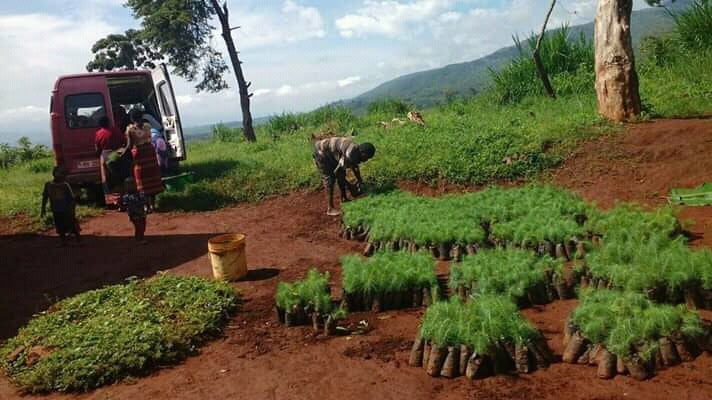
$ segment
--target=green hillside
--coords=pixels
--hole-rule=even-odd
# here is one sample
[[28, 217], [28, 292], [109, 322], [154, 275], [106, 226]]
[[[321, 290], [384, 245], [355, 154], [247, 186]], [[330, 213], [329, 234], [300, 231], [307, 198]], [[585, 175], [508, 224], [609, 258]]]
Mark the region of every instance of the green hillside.
[[[445, 93], [449, 91], [453, 92], [460, 96], [470, 96], [473, 90], [479, 92], [491, 84], [489, 68], [498, 69], [505, 65], [517, 55], [517, 49], [513, 45], [496, 51], [489, 55], [473, 61], [449, 65], [436, 69], [418, 72], [402, 76], [382, 84], [377, 87], [354, 98], [342, 103], [358, 111], [364, 110], [367, 104], [378, 98], [399, 98], [422, 108], [427, 108], [445, 100]], [[649, 8], [633, 12], [632, 18], [632, 31], [633, 41], [636, 46], [644, 37], [663, 34], [672, 30], [674, 25], [674, 21], [663, 8]], [[571, 33], [575, 38], [581, 33], [592, 39], [594, 27], [592, 22], [585, 24], [571, 27]], [[690, 0], [678, 0], [672, 9], [679, 9], [688, 5]]]

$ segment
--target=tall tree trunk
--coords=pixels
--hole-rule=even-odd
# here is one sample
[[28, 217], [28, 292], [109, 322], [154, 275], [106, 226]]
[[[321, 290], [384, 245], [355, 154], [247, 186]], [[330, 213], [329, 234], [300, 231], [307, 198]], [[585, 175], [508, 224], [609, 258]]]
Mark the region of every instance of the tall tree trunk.
[[256, 141], [250, 109], [250, 98], [252, 95], [249, 91], [250, 82], [246, 82], [241, 66], [242, 62], [239, 59], [238, 54], [232, 36], [232, 29], [229, 23], [229, 15], [226, 1], [221, 7], [217, 0], [211, 0], [211, 3], [221, 23], [222, 33], [231, 61], [237, 80], [243, 119], [242, 119], [244, 135], [246, 139], [250, 142]]
[[556, 0], [552, 0], [551, 6], [548, 11], [539, 36], [537, 40], [535, 48], [533, 52], [533, 59], [534, 59], [538, 74], [544, 86], [546, 93], [552, 98], [557, 98], [553, 87], [552, 86], [547, 73], [540, 56], [540, 49], [541, 45], [546, 29], [549, 20], [556, 3]]
[[615, 122], [630, 120], [638, 116], [641, 110], [641, 104], [639, 92], [639, 82], [635, 66], [630, 27], [633, 0], [599, 0], [597, 14], [595, 22], [595, 54], [596, 90], [598, 102], [598, 110], [601, 115]]

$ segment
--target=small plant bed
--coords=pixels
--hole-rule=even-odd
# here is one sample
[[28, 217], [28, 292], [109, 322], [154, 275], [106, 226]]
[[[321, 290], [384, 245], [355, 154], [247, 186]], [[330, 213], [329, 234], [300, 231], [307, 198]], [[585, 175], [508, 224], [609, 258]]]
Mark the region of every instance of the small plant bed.
[[380, 249], [404, 249], [412, 251], [426, 249], [440, 259], [460, 258], [463, 254], [474, 254], [481, 248], [489, 246], [529, 249], [554, 256], [574, 258], [578, 245], [586, 236], [585, 223], [589, 206], [571, 193], [548, 186], [529, 185], [525, 187], [512, 189], [491, 188], [482, 192], [433, 198], [425, 198], [397, 191], [348, 203], [343, 206], [343, 224], [342, 235], [348, 239], [368, 242], [364, 252], [367, 256]]
[[429, 305], [433, 300], [438, 298], [438, 284], [437, 277], [434, 271], [435, 266], [431, 256], [427, 252], [384, 251], [376, 253], [373, 257], [365, 259], [355, 255], [342, 257], [343, 279], [343, 302], [348, 311], [357, 311], [370, 310], [377, 312], [385, 310], [418, 307], [424, 304]]
[[529, 373], [538, 368], [546, 368], [553, 361], [553, 357], [544, 337], [521, 316], [516, 305], [504, 296], [481, 295], [466, 304], [457, 299], [452, 299], [447, 302], [438, 302], [430, 306], [424, 315], [420, 331], [414, 342], [409, 359], [409, 365], [415, 367], [423, 367], [430, 376], [452, 378], [464, 376], [470, 379], [480, 379], [499, 374], [507, 374], [515, 371], [519, 373]]
[[197, 346], [219, 333], [231, 314], [238, 307], [238, 297], [233, 288], [225, 283], [206, 281], [198, 278], [163, 275], [147, 280], [132, 280], [127, 283], [87, 292], [61, 301], [35, 317], [13, 337], [0, 347], [0, 365], [11, 379], [24, 392], [85, 391], [129, 377], [145, 374], [159, 366], [176, 363], [196, 351]]
[[326, 335], [332, 335], [336, 333], [336, 322], [345, 316], [344, 310], [335, 308], [331, 299], [329, 280], [330, 276], [328, 272], [321, 274], [317, 269], [310, 269], [303, 280], [292, 283], [280, 282], [277, 287], [275, 299], [278, 320], [287, 326], [312, 325], [315, 332], [320, 331], [322, 327]]
[[598, 378], [611, 379], [617, 374], [628, 374], [638, 380], [644, 380], [653, 376], [655, 371], [693, 360], [703, 350], [712, 350], [710, 339], [710, 330], [695, 312], [690, 311], [684, 306], [661, 305], [651, 302], [645, 295], [638, 293], [607, 290], [588, 290], [583, 292], [581, 303], [574, 311], [565, 326], [563, 362], [598, 365]]
[[453, 263], [450, 268], [449, 286], [452, 293], [456, 293], [464, 302], [472, 295], [486, 294], [499, 295], [504, 295], [521, 306], [540, 304], [546, 304], [556, 299], [564, 299], [573, 298], [575, 294], [573, 284], [575, 280], [567, 280], [564, 275], [564, 262], [559, 259], [554, 259], [548, 255], [538, 256], [533, 251], [521, 250], [514, 250], [490, 249], [464, 257], [461, 263]]
[[646, 293], [652, 300], [662, 303], [679, 303], [686, 302], [689, 306], [699, 308], [712, 308], [712, 253], [708, 249], [700, 250], [692, 250], [687, 245], [687, 238], [681, 234], [681, 226], [670, 210], [666, 208], [647, 213], [633, 207], [627, 206], [617, 208], [599, 217], [593, 217], [590, 226], [597, 238], [600, 232], [605, 232], [602, 239], [593, 241], [598, 244], [594, 250], [586, 255], [585, 266], [582, 276], [582, 287], [614, 288]]

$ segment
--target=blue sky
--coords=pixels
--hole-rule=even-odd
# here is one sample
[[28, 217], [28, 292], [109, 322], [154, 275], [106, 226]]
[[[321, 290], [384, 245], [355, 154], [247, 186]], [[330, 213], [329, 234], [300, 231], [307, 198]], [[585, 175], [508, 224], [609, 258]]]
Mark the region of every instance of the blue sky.
[[[352, 97], [400, 75], [478, 58], [511, 43], [512, 34], [526, 35], [541, 25], [549, 0], [245, 0], [228, 2], [232, 24], [243, 26], [235, 34], [247, 79], [253, 82], [253, 115], [262, 116], [289, 111], [305, 111], [333, 101]], [[0, 142], [13, 142], [23, 134], [42, 142], [48, 141], [48, 104], [52, 84], [58, 75], [81, 72], [91, 57], [90, 46], [104, 35], [139, 26], [121, 0], [0, 0], [0, 105]], [[188, 126], [241, 119], [233, 75], [227, 78], [232, 88], [217, 94], [196, 93], [191, 83], [178, 79], [174, 81], [184, 124]], [[577, 24], [591, 21], [595, 15], [596, 0], [560, 0], [552, 18], [552, 26], [566, 22]], [[221, 37], [216, 35], [212, 43], [221, 51], [224, 47]]]

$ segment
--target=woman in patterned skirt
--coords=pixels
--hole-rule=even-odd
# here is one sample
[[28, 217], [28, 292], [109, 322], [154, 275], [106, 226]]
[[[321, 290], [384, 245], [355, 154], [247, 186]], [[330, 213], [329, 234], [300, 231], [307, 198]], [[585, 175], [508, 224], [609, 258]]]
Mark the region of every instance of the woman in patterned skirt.
[[156, 153], [151, 141], [151, 125], [143, 119], [143, 113], [135, 108], [130, 112], [129, 116], [131, 123], [127, 126], [126, 133], [128, 144], [128, 148], [130, 148], [134, 159], [133, 168], [133, 174], [138, 192], [143, 192], [145, 196], [149, 199], [149, 211], [155, 208], [155, 196], [164, 191], [164, 187], [161, 177], [161, 171], [157, 160]]

